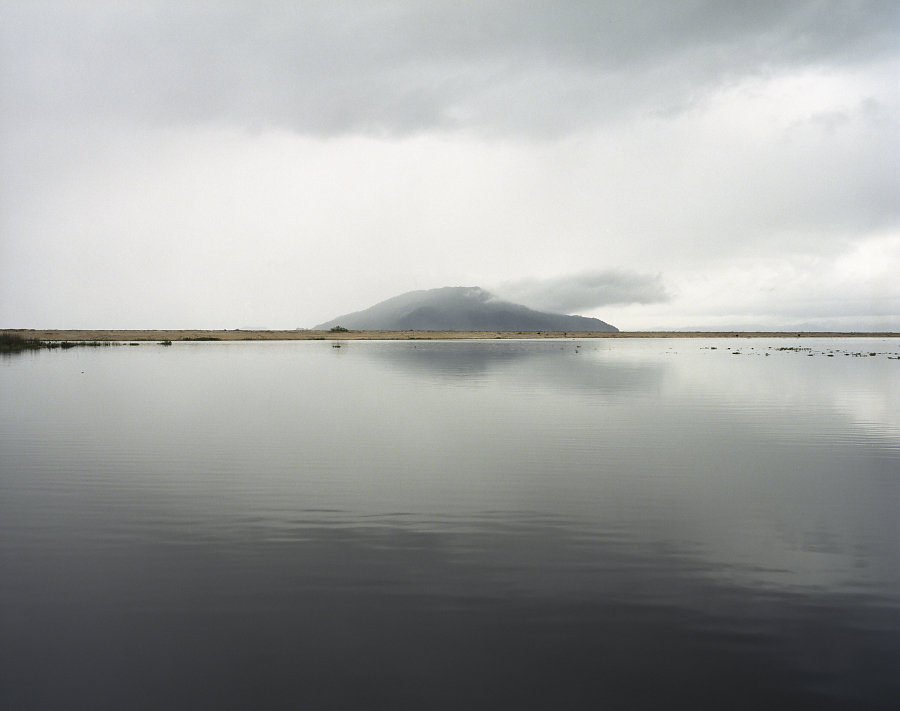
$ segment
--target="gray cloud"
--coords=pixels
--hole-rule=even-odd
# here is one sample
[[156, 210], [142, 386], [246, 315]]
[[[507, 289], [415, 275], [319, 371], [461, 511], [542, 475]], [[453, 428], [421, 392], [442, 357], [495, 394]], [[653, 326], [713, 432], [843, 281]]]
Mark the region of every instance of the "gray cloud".
[[[0, 0], [0, 319], [21, 325], [292, 326], [313, 323], [414, 288], [473, 283], [488, 287], [529, 274], [570, 273], [597, 263], [633, 269], [509, 283], [497, 293], [537, 308], [585, 313], [602, 306], [597, 316], [626, 328], [705, 323], [716, 327], [732, 316], [766, 319], [773, 327], [792, 319], [840, 313], [857, 293], [860, 313], [896, 315], [900, 175], [894, 166], [900, 145], [900, 9], [895, 0], [628, 1], [350, 0], [43, 1]], [[763, 299], [762, 285], [781, 288]], [[327, 265], [342, 265], [336, 280]]]
[[640, 3], [554, 2], [481, 2], [246, 2], [3, 3], [3, 121], [28, 121], [51, 115], [63, 120], [102, 116], [153, 123], [222, 122], [256, 128], [275, 126], [313, 134], [356, 132], [403, 134], [438, 128], [560, 133], [634, 112], [670, 112], [691, 104], [725, 81], [798, 65], [819, 66], [867, 61], [893, 51], [900, 42], [897, 5], [893, 2], [724, 2], [711, 0], [676, 3], [660, 0]]
[[498, 295], [508, 300], [535, 308], [554, 312], [571, 313], [590, 310], [598, 307], [616, 304], [646, 304], [667, 302], [670, 298], [662, 282], [661, 276], [620, 270], [586, 272], [547, 279], [526, 279], [502, 284], [495, 290]]

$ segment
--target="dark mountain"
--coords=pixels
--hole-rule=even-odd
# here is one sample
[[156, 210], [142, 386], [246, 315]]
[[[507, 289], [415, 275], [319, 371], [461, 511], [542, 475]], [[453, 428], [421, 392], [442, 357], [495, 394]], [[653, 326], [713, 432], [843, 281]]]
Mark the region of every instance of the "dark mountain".
[[446, 287], [434, 289], [409, 292], [381, 302], [365, 310], [340, 316], [330, 321], [317, 325], [314, 329], [325, 330], [337, 326], [358, 330], [438, 330], [471, 331], [593, 331], [614, 332], [618, 329], [596, 318], [542, 312], [501, 300], [479, 287]]

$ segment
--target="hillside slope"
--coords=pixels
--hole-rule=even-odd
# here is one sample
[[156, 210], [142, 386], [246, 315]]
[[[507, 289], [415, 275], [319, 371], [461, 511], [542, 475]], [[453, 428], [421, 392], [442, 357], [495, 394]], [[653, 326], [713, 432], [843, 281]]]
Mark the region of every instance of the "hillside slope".
[[444, 287], [430, 290], [413, 291], [385, 300], [365, 310], [343, 315], [314, 327], [323, 330], [338, 326], [356, 330], [426, 330], [513, 331], [524, 330], [617, 332], [617, 328], [597, 318], [542, 312], [517, 304], [501, 300], [479, 287]]

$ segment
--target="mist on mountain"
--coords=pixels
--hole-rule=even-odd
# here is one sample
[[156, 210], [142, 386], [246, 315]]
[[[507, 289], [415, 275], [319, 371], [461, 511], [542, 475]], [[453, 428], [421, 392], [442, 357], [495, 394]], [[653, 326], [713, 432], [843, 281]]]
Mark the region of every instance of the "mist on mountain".
[[444, 287], [433, 289], [408, 292], [386, 300], [364, 310], [339, 316], [314, 328], [324, 330], [339, 326], [355, 330], [426, 330], [449, 331], [552, 331], [615, 332], [617, 328], [597, 318], [537, 311], [522, 305], [503, 300], [479, 287]]

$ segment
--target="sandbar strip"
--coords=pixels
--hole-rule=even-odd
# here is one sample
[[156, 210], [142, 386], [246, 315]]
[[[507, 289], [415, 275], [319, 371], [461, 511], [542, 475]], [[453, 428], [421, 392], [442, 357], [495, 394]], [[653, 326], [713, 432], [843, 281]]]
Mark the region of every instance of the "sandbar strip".
[[44, 341], [84, 341], [89, 342], [112, 341], [124, 342], [199, 341], [268, 341], [321, 340], [455, 340], [524, 339], [611, 338], [883, 338], [899, 338], [900, 332], [806, 332], [784, 331], [660, 331], [602, 332], [554, 331], [427, 331], [415, 330], [393, 331], [344, 331], [340, 332], [309, 330], [137, 330], [129, 329], [95, 330], [73, 329], [0, 329], [0, 333], [17, 335], [23, 338]]

